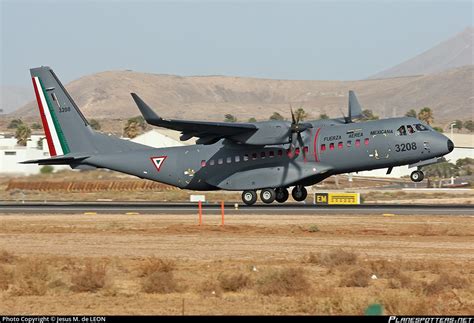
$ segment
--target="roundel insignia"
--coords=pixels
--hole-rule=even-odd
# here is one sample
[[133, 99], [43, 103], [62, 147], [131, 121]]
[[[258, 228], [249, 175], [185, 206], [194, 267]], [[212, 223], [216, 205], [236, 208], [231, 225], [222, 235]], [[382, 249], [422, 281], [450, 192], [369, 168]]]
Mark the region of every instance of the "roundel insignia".
[[158, 172], [160, 169], [164, 162], [167, 157], [168, 156], [160, 156], [158, 157], [151, 157], [151, 161], [152, 161]]

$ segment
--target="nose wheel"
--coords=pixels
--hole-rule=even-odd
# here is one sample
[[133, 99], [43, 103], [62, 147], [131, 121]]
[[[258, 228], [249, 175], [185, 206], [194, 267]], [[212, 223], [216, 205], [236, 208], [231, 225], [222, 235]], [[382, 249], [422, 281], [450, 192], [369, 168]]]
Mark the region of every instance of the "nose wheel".
[[422, 171], [418, 170], [416, 170], [411, 173], [410, 177], [413, 182], [421, 182], [424, 178], [424, 173]]
[[303, 201], [306, 199], [307, 195], [307, 191], [305, 187], [301, 185], [298, 185], [294, 187], [292, 191], [292, 195], [293, 199], [299, 202]]
[[243, 191], [242, 196], [242, 201], [247, 205], [254, 205], [257, 200], [257, 195], [256, 191], [250, 190], [246, 191]]

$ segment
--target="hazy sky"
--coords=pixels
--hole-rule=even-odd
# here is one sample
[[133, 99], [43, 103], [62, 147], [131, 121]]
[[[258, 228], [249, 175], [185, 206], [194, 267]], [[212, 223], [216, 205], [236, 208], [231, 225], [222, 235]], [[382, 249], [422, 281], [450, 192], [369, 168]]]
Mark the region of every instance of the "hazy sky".
[[29, 68], [44, 65], [50, 65], [65, 83], [87, 74], [101, 71], [130, 69], [143, 72], [185, 75], [229, 75], [287, 79], [337, 79], [344, 80], [365, 78], [414, 56], [461, 31], [473, 23], [473, 6], [471, 1], [347, 1], [343, 2], [327, 1], [227, 1], [215, 2], [193, 1], [177, 2], [141, 1], [1, 1], [1, 85], [30, 86]]

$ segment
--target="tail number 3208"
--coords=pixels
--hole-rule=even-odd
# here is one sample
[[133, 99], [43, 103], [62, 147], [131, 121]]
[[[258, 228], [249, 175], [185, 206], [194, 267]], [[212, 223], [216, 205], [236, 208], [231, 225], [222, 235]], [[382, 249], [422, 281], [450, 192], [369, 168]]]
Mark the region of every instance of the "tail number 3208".
[[410, 142], [412, 143], [408, 143], [396, 144], [395, 147], [395, 151], [397, 152], [401, 152], [415, 150], [417, 149], [417, 146], [415, 142]]

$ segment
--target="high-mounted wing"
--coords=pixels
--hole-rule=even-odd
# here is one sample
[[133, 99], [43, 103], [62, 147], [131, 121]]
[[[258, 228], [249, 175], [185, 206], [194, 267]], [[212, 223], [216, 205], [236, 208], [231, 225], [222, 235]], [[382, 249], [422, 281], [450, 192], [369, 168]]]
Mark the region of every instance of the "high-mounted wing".
[[226, 138], [237, 143], [252, 145], [261, 145], [284, 144], [290, 142], [290, 135], [292, 132], [291, 123], [284, 121], [279, 121], [256, 123], [236, 123], [214, 122], [199, 121], [173, 120], [164, 119], [159, 116], [135, 93], [130, 93], [147, 123], [152, 125], [166, 128], [174, 130], [181, 131], [181, 135], [180, 139], [184, 141], [194, 137], [198, 137], [197, 144], [212, 144], [223, 138]]

